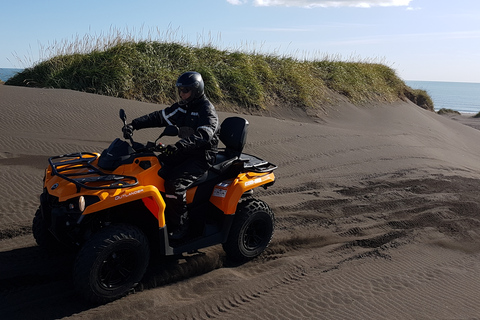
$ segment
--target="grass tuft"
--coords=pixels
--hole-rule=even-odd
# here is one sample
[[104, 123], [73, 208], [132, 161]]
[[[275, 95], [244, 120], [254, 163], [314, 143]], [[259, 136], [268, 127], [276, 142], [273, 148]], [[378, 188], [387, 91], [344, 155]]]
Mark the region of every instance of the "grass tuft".
[[441, 115], [450, 114], [455, 114], [460, 115], [461, 113], [457, 111], [452, 109], [442, 108], [438, 110], [437, 113]]
[[405, 85], [404, 94], [409, 100], [423, 108], [430, 111], [434, 112], [434, 104], [431, 98], [427, 92], [427, 91], [419, 89], [413, 89]]

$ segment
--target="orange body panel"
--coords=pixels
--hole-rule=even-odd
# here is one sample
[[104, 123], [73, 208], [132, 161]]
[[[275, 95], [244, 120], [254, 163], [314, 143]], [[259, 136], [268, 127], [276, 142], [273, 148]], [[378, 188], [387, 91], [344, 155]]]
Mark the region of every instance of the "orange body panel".
[[187, 190], [186, 197], [187, 204], [188, 204], [192, 203], [195, 195], [196, 189], [197, 191], [197, 186], [196, 186], [192, 188]]
[[226, 214], [234, 214], [238, 203], [242, 195], [246, 192], [254, 188], [273, 182], [275, 179], [273, 172], [267, 173], [262, 173], [248, 172], [246, 173], [241, 173], [237, 178], [224, 181], [216, 185], [211, 195], [210, 200], [214, 205]]
[[[51, 165], [46, 169], [44, 186], [50, 194], [58, 198], [61, 202], [84, 195], [97, 196], [101, 201], [88, 205], [82, 215], [86, 215], [133, 201], [142, 200], [145, 205], [158, 220], [159, 227], [165, 227], [165, 202], [160, 193], [165, 191], [164, 186], [164, 179], [157, 175], [161, 165], [156, 157], [151, 156], [134, 159], [133, 163], [123, 165], [111, 173], [116, 175], [135, 176], [139, 182], [136, 186], [110, 189], [90, 189], [82, 188], [78, 190], [76, 185], [56, 175], [52, 175]], [[248, 172], [239, 174], [236, 178], [223, 181], [215, 186], [209, 201], [226, 214], [230, 215], [235, 213], [238, 202], [244, 193], [259, 186], [274, 182], [275, 178], [273, 172], [265, 173]], [[70, 178], [83, 177], [89, 177], [87, 168], [82, 168], [78, 165], [68, 163], [64, 166], [58, 164], [56, 169], [69, 169], [61, 172], [70, 174]], [[187, 190], [187, 203], [192, 203], [197, 187]], [[100, 181], [88, 184], [90, 186], [102, 186], [110, 185]], [[150, 165], [147, 169], [141, 168], [140, 163], [150, 161]], [[91, 165], [98, 166], [98, 158]]]
[[[160, 228], [165, 225], [165, 219], [164, 215], [165, 205], [164, 199], [160, 196], [160, 191], [164, 191], [164, 180], [158, 175], [158, 171], [161, 167], [157, 157], [149, 157], [139, 158], [131, 164], [123, 165], [111, 173], [121, 175], [135, 176], [138, 180], [138, 184], [132, 187], [126, 188], [106, 189], [94, 190], [82, 188], [77, 193], [77, 186], [73, 183], [66, 180], [58, 176], [52, 176], [52, 169], [50, 165], [46, 170], [44, 186], [51, 195], [58, 197], [61, 202], [80, 196], [90, 195], [97, 196], [100, 200], [99, 202], [89, 205], [82, 214], [86, 215], [136, 200], [140, 200], [147, 197], [156, 202], [156, 206], [146, 200], [144, 202], [149, 210], [154, 209], [158, 211], [151, 213], [158, 219]], [[70, 166], [66, 165], [65, 167], [59, 166], [62, 169], [69, 167], [71, 172], [82, 173], [87, 173], [89, 169], [79, 169], [74, 165]], [[150, 161], [151, 166], [145, 170], [138, 165], [142, 161]], [[97, 166], [97, 160], [91, 164]], [[98, 186], [103, 185], [99, 181]], [[88, 177], [88, 175], [84, 175], [81, 177]]]

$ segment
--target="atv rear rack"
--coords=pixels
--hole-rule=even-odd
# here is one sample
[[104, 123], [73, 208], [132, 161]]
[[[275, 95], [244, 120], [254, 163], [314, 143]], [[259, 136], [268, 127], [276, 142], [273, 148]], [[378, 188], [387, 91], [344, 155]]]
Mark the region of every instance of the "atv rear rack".
[[264, 173], [271, 172], [276, 169], [277, 169], [277, 166], [269, 162], [249, 154], [242, 153], [239, 160], [243, 162], [244, 162], [243, 171], [249, 171], [259, 173]]
[[[62, 155], [49, 158], [49, 163], [52, 169], [52, 176], [56, 175], [65, 180], [75, 184], [77, 187], [77, 193], [82, 188], [93, 190], [127, 188], [137, 185], [138, 181], [136, 177], [130, 176], [113, 174], [104, 172], [91, 163], [98, 159], [98, 154], [85, 152], [84, 154], [80, 152]], [[101, 185], [91, 185], [96, 183], [101, 183]]]

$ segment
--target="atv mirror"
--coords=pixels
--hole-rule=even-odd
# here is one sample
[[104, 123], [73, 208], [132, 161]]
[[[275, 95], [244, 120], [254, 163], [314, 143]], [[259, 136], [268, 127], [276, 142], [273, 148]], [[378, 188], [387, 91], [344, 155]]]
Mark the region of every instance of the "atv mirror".
[[119, 114], [120, 117], [123, 122], [126, 123], [126, 114], [124, 110], [125, 109], [120, 109]]

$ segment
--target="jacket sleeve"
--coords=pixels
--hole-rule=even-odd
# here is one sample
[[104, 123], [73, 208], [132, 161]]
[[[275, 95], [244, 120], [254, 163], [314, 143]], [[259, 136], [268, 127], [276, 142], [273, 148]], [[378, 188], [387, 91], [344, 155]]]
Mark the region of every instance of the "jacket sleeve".
[[180, 140], [175, 144], [179, 150], [183, 150], [204, 149], [212, 147], [212, 140], [216, 139], [216, 135], [218, 130], [218, 123], [219, 123], [217, 114], [213, 106], [208, 102], [204, 107], [199, 109], [199, 120], [198, 125], [195, 131], [191, 136], [184, 138]]
[[134, 119], [131, 124], [135, 130], [146, 128], [159, 127], [164, 127], [171, 124], [168, 120], [168, 116], [174, 114], [177, 109], [176, 103], [171, 106], [159, 111], [156, 111], [138, 118]]

